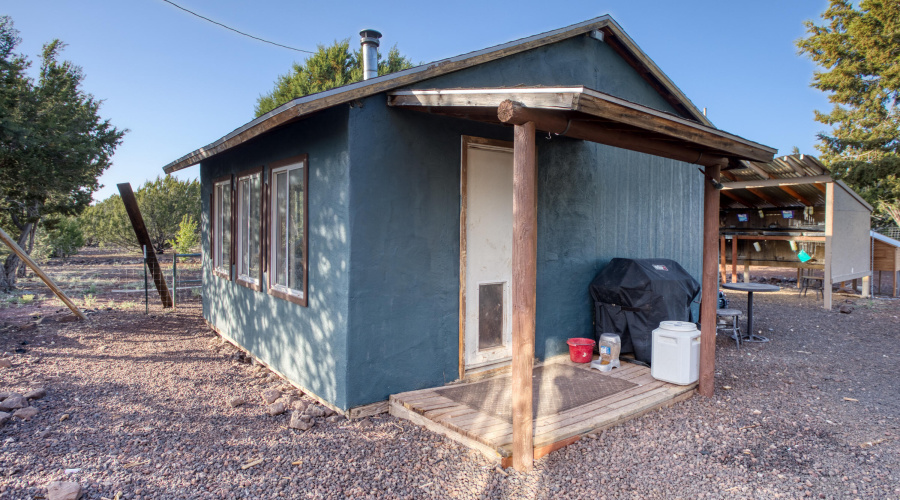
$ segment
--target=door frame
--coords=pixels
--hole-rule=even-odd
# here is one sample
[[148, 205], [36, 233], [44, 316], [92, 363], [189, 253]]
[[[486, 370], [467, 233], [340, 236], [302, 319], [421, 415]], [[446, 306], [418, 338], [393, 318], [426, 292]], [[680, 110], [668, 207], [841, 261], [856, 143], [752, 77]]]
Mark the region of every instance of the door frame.
[[459, 366], [459, 379], [464, 379], [466, 375], [465, 350], [466, 294], [466, 264], [467, 240], [466, 236], [467, 198], [468, 149], [470, 145], [482, 145], [513, 150], [514, 145], [513, 141], [507, 141], [464, 135], [461, 138], [460, 196], [460, 217], [459, 282]]

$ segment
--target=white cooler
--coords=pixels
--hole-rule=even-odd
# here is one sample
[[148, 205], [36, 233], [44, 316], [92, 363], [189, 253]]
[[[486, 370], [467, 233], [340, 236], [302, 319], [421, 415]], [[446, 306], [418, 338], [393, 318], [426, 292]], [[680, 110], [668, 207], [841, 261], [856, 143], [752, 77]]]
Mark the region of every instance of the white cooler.
[[688, 385], [697, 381], [699, 377], [700, 332], [694, 323], [677, 321], [663, 321], [657, 329], [652, 332], [651, 374], [655, 379], [679, 385]]

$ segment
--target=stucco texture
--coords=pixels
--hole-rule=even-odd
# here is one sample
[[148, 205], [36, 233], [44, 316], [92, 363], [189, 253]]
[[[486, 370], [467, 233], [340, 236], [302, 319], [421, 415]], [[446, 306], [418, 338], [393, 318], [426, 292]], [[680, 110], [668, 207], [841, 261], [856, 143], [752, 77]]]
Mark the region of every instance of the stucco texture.
[[[201, 164], [201, 178], [203, 189], [203, 212], [207, 217], [203, 225], [204, 281], [203, 308], [205, 318], [219, 331], [298, 384], [338, 407], [346, 408], [347, 366], [346, 346], [348, 318], [349, 253], [349, 161], [347, 145], [347, 108], [338, 107], [275, 131]], [[309, 178], [309, 249], [308, 308], [245, 287], [213, 275], [209, 263], [209, 202], [212, 179], [262, 165], [268, 168], [269, 163], [301, 154], [308, 154]]]

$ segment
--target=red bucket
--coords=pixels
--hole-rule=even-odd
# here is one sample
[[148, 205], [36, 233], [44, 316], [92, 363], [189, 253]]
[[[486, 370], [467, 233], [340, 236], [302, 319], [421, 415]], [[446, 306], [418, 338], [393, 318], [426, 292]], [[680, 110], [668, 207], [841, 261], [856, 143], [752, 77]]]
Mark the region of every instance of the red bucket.
[[587, 363], [592, 360], [593, 348], [596, 342], [592, 339], [584, 338], [571, 338], [566, 342], [569, 347], [571, 361], [578, 363]]

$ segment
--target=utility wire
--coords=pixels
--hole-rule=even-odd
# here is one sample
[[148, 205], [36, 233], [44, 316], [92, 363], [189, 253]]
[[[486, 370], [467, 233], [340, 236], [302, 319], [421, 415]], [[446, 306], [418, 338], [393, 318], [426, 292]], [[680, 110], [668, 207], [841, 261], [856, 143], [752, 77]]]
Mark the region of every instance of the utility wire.
[[238, 30], [221, 23], [208, 18], [181, 6], [169, 0], [161, 0], [175, 7], [195, 16], [239, 34], [259, 41], [287, 49], [310, 54], [314, 54], [314, 52], [306, 50], [295, 48], [260, 38]]

